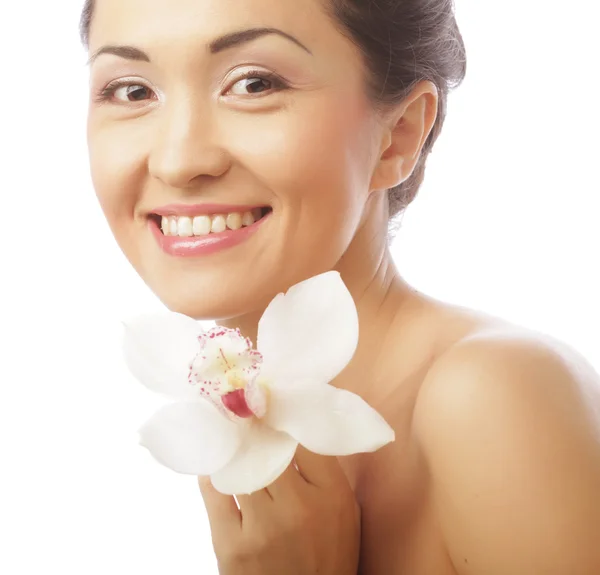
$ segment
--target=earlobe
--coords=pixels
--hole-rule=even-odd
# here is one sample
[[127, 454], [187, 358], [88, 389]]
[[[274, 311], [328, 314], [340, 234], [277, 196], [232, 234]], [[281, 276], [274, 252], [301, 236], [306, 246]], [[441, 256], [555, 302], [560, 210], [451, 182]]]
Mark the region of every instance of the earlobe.
[[393, 113], [388, 116], [388, 127], [384, 132], [381, 144], [379, 160], [375, 168], [371, 184], [371, 190], [389, 189], [399, 185], [410, 177], [420, 157], [424, 145], [434, 125], [437, 115], [438, 93], [435, 85], [430, 82], [422, 82], [413, 91]]
[[403, 175], [406, 171], [406, 165], [404, 157], [400, 155], [391, 156], [386, 158], [382, 155], [376, 168], [371, 181], [371, 191], [386, 190], [396, 186], [403, 182], [408, 177]]

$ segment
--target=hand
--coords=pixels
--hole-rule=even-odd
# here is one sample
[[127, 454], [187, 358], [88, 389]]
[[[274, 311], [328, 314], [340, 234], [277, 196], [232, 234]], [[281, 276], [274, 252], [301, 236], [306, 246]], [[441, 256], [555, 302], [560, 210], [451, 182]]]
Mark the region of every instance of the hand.
[[251, 495], [238, 496], [239, 510], [233, 497], [224, 495], [215, 490], [209, 478], [199, 477], [199, 484], [209, 517], [213, 543], [221, 575], [357, 575], [360, 541], [360, 510], [348, 481], [337, 459], [314, 454], [299, 446], [294, 463], [272, 485]]

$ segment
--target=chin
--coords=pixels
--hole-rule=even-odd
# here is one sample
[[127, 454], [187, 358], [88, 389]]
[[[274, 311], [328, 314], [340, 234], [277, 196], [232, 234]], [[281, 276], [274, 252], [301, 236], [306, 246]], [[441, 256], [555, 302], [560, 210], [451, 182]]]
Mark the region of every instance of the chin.
[[205, 282], [196, 283], [192, 282], [183, 283], [180, 279], [179, 286], [174, 284], [155, 286], [149, 285], [164, 305], [171, 311], [183, 314], [198, 320], [225, 320], [263, 311], [277, 293], [266, 293], [265, 286], [256, 286], [263, 289], [256, 289], [241, 282], [229, 281], [225, 284], [216, 282], [209, 285]]
[[[200, 320], [228, 320], [250, 315], [260, 315], [277, 294], [285, 292], [292, 286], [311, 277], [333, 269], [343, 250], [339, 238], [321, 233], [312, 235], [311, 241], [300, 242], [296, 245], [274, 240], [270, 237], [268, 241], [249, 242], [206, 258], [174, 258], [158, 252], [154, 243], [146, 244], [140, 249], [131, 251], [133, 257], [129, 260], [146, 284], [169, 310]], [[256, 240], [260, 239], [257, 233]]]

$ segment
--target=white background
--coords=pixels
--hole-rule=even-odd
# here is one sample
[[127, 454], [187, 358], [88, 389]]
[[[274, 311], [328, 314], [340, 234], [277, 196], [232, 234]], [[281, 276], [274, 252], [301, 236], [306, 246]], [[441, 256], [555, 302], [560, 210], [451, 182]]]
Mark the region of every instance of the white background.
[[[127, 375], [120, 356], [121, 318], [161, 306], [125, 262], [105, 225], [89, 181], [85, 143], [87, 73], [77, 31], [80, 1], [3, 1], [0, 5], [0, 130], [2, 221], [2, 253], [0, 313], [0, 572], [9, 575], [55, 572], [65, 575], [215, 574], [205, 514], [195, 480], [160, 467], [137, 443], [136, 430], [160, 402]], [[425, 185], [405, 217], [393, 249], [401, 271], [415, 287], [438, 298], [481, 309], [553, 335], [576, 347], [600, 370], [599, 194], [599, 81], [596, 2], [589, 0], [554, 1], [546, 0], [457, 0], [457, 16], [467, 45], [469, 61], [468, 79], [451, 98], [447, 123], [430, 161]]]

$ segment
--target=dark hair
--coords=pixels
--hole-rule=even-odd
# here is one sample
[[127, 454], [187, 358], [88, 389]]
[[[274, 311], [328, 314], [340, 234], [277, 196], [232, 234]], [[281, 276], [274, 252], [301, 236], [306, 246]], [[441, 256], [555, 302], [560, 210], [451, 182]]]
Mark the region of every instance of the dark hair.
[[[372, 101], [379, 108], [401, 103], [419, 81], [428, 80], [435, 84], [438, 90], [439, 98], [437, 119], [425, 144], [420, 158], [410, 178], [398, 186], [389, 190], [390, 217], [400, 213], [411, 203], [423, 181], [427, 157], [439, 135], [445, 119], [448, 93], [463, 82], [466, 72], [466, 51], [455, 17], [453, 0], [327, 0], [331, 7], [331, 13], [339, 28], [362, 52], [368, 75], [367, 89]], [[94, 9], [94, 0], [86, 0], [80, 22], [80, 32], [82, 43], [88, 48], [89, 32]]]

